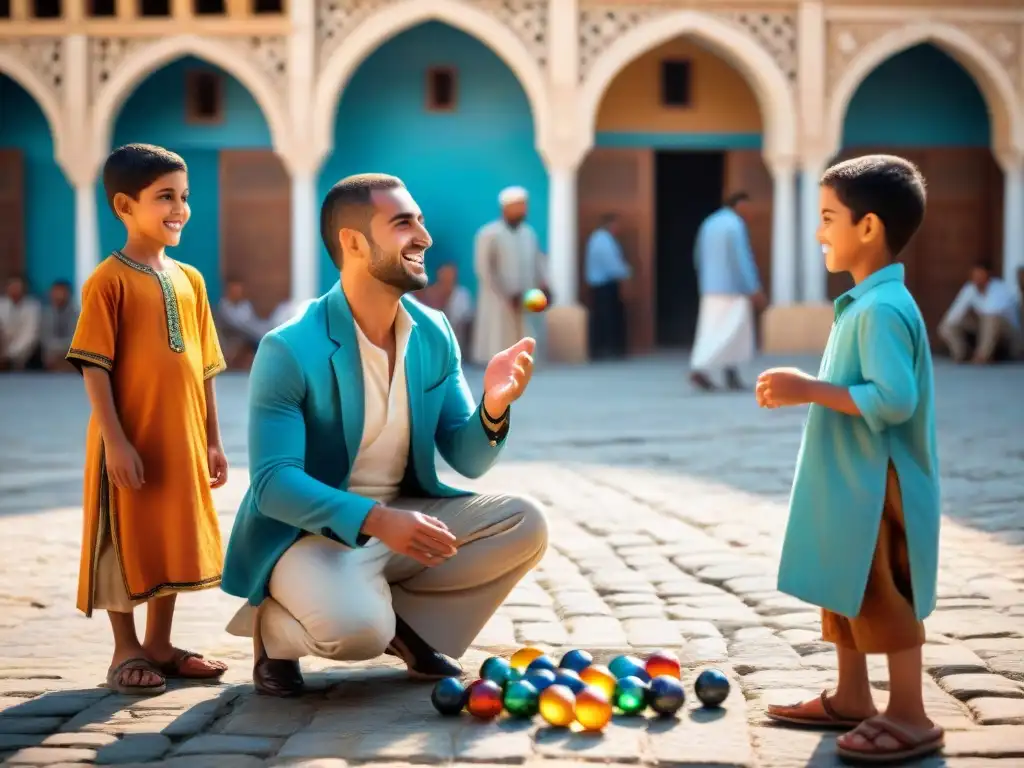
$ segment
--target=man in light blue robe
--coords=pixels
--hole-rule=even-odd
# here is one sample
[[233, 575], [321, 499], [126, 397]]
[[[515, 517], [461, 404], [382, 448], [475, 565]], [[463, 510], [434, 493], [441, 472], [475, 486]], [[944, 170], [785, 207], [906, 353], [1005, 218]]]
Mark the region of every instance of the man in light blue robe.
[[700, 305], [695, 339], [691, 355], [691, 382], [701, 390], [709, 391], [716, 388], [708, 374], [716, 370], [724, 370], [726, 386], [732, 389], [743, 389], [736, 367], [752, 359], [755, 349], [754, 309], [762, 309], [766, 302], [750, 242], [746, 224], [741, 215], [742, 206], [750, 199], [746, 193], [738, 192], [727, 199], [726, 203], [703, 222], [698, 231], [695, 246], [695, 260], [700, 296]]

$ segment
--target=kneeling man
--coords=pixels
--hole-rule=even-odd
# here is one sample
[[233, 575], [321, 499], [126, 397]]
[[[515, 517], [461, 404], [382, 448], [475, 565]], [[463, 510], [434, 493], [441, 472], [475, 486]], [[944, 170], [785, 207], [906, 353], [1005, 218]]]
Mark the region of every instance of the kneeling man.
[[520, 579], [540, 560], [547, 546], [547, 525], [537, 504], [521, 497], [475, 495], [445, 485], [436, 477], [435, 448], [460, 475], [479, 478], [496, 462], [509, 432], [511, 404], [521, 396], [532, 374], [534, 341], [526, 338], [491, 359], [485, 372], [483, 401], [476, 405], [462, 372], [460, 350], [445, 316], [404, 295], [427, 285], [423, 256], [432, 243], [419, 208], [401, 181], [385, 175], [360, 175], [340, 181], [328, 192], [321, 209], [321, 235], [342, 279], [296, 318], [264, 336], [253, 363], [249, 387], [249, 447], [251, 483], [239, 510], [228, 547], [222, 589], [248, 600], [227, 631], [255, 638], [254, 684], [261, 693], [291, 697], [304, 689], [298, 660], [307, 654], [342, 661], [367, 660], [386, 653], [402, 658], [413, 676], [430, 680], [460, 674], [459, 658]]

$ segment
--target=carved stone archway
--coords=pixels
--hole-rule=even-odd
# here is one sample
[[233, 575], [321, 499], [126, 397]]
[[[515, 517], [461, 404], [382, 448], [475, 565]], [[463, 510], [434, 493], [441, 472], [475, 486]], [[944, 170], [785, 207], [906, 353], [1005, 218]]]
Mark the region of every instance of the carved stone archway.
[[550, 129], [550, 111], [546, 79], [542, 63], [517, 34], [497, 16], [458, 0], [401, 0], [384, 5], [345, 33], [344, 42], [339, 42], [322, 63], [313, 98], [312, 119], [312, 142], [316, 158], [321, 162], [332, 152], [335, 121], [342, 94], [347, 84], [363, 61], [388, 40], [406, 30], [430, 21], [439, 21], [471, 35], [486, 45], [501, 58], [517, 78], [526, 95], [533, 115], [535, 138], [539, 149], [543, 146]]
[[[975, 80], [985, 99], [992, 119], [992, 148], [996, 154], [1024, 151], [1024, 117], [1014, 84], [1006, 67], [973, 36], [956, 27], [937, 23], [914, 23], [892, 30], [873, 39], [856, 52], [842, 70], [834, 73], [837, 77], [829, 95], [826, 128], [828, 147], [834, 153], [842, 149], [843, 127], [850, 102], [867, 76], [888, 59], [916, 45], [927, 43], [934, 44], [961, 64]], [[851, 32], [838, 32], [837, 48], [856, 46], [858, 42]]]
[[50, 130], [54, 151], [54, 159], [67, 176], [68, 172], [67, 164], [69, 148], [67, 127], [58, 89], [53, 83], [49, 83], [30, 65], [31, 57], [27, 49], [32, 40], [27, 40], [24, 49], [15, 53], [12, 49], [0, 47], [0, 73], [8, 76], [30, 95], [42, 111]]
[[797, 114], [795, 97], [790, 80], [773, 57], [754, 36], [738, 26], [706, 13], [691, 11], [678, 11], [654, 16], [640, 23], [618, 38], [594, 60], [582, 84], [580, 101], [584, 124], [593, 143], [598, 112], [605, 93], [617, 75], [630, 63], [649, 51], [677, 37], [688, 35], [698, 40], [737, 69], [751, 86], [760, 107], [763, 123], [763, 151], [767, 165], [789, 161], [796, 156], [797, 140]]

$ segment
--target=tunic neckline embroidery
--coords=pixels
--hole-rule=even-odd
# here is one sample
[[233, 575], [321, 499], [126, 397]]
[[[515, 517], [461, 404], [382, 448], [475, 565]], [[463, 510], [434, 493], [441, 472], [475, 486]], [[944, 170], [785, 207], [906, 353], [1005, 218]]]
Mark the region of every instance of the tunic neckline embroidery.
[[178, 301], [171, 276], [168, 271], [158, 271], [147, 265], [134, 261], [118, 249], [113, 252], [114, 257], [127, 266], [145, 274], [151, 275], [156, 278], [160, 286], [163, 298], [169, 339], [169, 345], [172, 351], [179, 353], [184, 353], [185, 349], [181, 328]]

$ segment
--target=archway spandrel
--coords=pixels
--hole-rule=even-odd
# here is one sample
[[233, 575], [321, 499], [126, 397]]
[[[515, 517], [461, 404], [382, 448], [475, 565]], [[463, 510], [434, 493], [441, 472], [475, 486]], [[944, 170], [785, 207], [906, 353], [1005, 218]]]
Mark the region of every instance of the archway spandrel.
[[[547, 28], [548, 0], [455, 0], [470, 8], [484, 12], [498, 20], [517, 36], [540, 66], [545, 64], [547, 56]], [[345, 3], [334, 0], [318, 0], [316, 14], [317, 61], [323, 67], [334, 53], [360, 24], [389, 6], [407, 2], [409, 0], [351, 0]]]
[[[601, 55], [620, 37], [634, 28], [663, 16], [678, 13], [679, 7], [653, 5], [588, 5], [581, 8], [579, 20], [579, 77], [582, 82]], [[796, 15], [789, 12], [724, 11], [708, 13], [712, 17], [730, 24], [751, 35], [771, 56], [790, 80], [795, 80], [797, 72]]]
[[288, 88], [288, 51], [289, 41], [286, 36], [253, 36], [238, 38], [225, 38], [224, 42], [235, 48], [247, 59], [253, 62], [264, 75], [282, 104], [286, 102], [286, 95]]
[[121, 64], [137, 51], [156, 41], [157, 38], [138, 37], [124, 38], [104, 37], [106, 38], [90, 38], [89, 43], [89, 96], [91, 101], [96, 96]]
[[[888, 34], [900, 29], [901, 25], [889, 22], [831, 22], [828, 26], [828, 45], [827, 82], [830, 90], [843, 78], [850, 65], [866, 47]], [[1008, 25], [1004, 23], [976, 22], [978, 23], [959, 22], [952, 27], [970, 37], [997, 60], [1019, 93], [1022, 87], [1021, 78], [1022, 54], [1020, 42], [1024, 25]], [[956, 56], [956, 51], [951, 51], [939, 41], [939, 46]], [[930, 42], [929, 36], [924, 36], [919, 42]]]
[[61, 100], [64, 91], [65, 73], [64, 48], [63, 39], [58, 37], [32, 37], [28, 38], [0, 40], [0, 54], [6, 54], [27, 67], [49, 91], [56, 99]]

